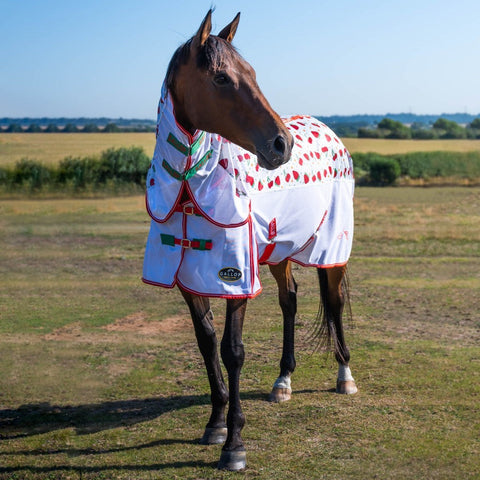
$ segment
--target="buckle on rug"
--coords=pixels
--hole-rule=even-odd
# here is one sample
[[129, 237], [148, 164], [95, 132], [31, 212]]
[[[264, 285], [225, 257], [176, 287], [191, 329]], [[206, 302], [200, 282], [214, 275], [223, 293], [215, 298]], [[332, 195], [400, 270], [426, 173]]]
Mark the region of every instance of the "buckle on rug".
[[195, 213], [195, 207], [192, 205], [183, 205], [183, 207], [182, 209], [184, 214], [187, 215], [194, 215]]

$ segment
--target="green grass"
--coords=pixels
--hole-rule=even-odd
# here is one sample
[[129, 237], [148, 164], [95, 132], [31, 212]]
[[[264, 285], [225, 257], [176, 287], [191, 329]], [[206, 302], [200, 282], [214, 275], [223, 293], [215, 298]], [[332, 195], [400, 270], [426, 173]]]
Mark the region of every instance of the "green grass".
[[[479, 478], [480, 430], [479, 386], [480, 294], [480, 195], [477, 188], [359, 188], [356, 192], [356, 235], [350, 269], [354, 323], [346, 332], [352, 355], [351, 367], [360, 391], [355, 397], [334, 395], [336, 365], [332, 359], [313, 352], [308, 337], [319, 302], [315, 271], [294, 267], [299, 287], [297, 334], [297, 368], [293, 380], [294, 397], [288, 404], [272, 405], [265, 400], [277, 375], [281, 341], [281, 324], [274, 283], [263, 268], [264, 294], [249, 303], [244, 338], [247, 358], [242, 375], [242, 398], [247, 421], [243, 434], [248, 452], [248, 469], [239, 475], [215, 471], [221, 447], [196, 444], [208, 418], [208, 384], [189, 321], [188, 311], [178, 292], [143, 285], [140, 281], [143, 250], [149, 224], [142, 197], [74, 200], [0, 201], [0, 426], [0, 479], [185, 479], [339, 479], [362, 478], [429, 479]], [[224, 303], [218, 299], [212, 303], [218, 330], [222, 330]]]

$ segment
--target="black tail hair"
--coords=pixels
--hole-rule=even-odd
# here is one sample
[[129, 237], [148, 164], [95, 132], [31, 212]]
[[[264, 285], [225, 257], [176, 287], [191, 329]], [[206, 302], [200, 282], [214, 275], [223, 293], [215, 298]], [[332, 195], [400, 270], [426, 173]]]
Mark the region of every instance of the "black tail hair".
[[[319, 309], [311, 336], [311, 340], [316, 342], [314, 347], [314, 351], [322, 350], [328, 352], [334, 352], [337, 360], [344, 364], [348, 363], [350, 355], [347, 347], [343, 348], [339, 340], [339, 336], [343, 336], [342, 319], [335, 318], [328, 297], [328, 278], [326, 270], [322, 268], [317, 269], [320, 286], [320, 302]], [[348, 272], [347, 270], [342, 278], [341, 289], [344, 303], [343, 308], [343, 317], [352, 320], [352, 313], [350, 299], [350, 286]]]

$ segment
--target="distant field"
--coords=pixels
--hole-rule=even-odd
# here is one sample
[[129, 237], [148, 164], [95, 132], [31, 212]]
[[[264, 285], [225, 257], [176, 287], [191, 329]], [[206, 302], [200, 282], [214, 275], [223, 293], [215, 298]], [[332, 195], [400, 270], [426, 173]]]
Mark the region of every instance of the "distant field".
[[374, 152], [385, 155], [392, 154], [400, 154], [414, 152], [439, 151], [453, 151], [457, 152], [480, 151], [480, 140], [459, 140], [455, 139], [449, 140], [406, 140], [374, 139], [352, 138], [346, 138], [342, 140], [351, 153], [363, 153]]
[[97, 133], [81, 134], [77, 133], [69, 134], [49, 134], [41, 133], [37, 134], [13, 133], [11, 134], [0, 134], [0, 166], [11, 165], [23, 158], [33, 159], [48, 164], [56, 163], [68, 156], [79, 157], [98, 154], [109, 148], [113, 148], [136, 146], [142, 147], [148, 155], [152, 155], [155, 144], [155, 133]]
[[[23, 157], [37, 160], [47, 164], [55, 163], [68, 156], [79, 157], [97, 154], [111, 147], [122, 147], [141, 146], [149, 156], [153, 154], [155, 143], [155, 133], [101, 133], [81, 134], [77, 133], [69, 134], [48, 134], [6, 133], [0, 135], [0, 166], [12, 165]], [[353, 153], [358, 152], [376, 152], [382, 154], [388, 154], [424, 151], [480, 151], [480, 140], [397, 140], [348, 138], [344, 140], [346, 147]]]

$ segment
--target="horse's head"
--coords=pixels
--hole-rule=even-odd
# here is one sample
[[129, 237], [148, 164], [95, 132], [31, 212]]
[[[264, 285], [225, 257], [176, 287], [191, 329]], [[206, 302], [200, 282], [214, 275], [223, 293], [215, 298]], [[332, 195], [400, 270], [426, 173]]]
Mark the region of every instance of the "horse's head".
[[167, 74], [167, 86], [171, 92], [177, 120], [186, 130], [194, 131], [196, 129], [218, 134], [256, 155], [260, 166], [267, 169], [275, 169], [289, 160], [293, 143], [293, 138], [278, 115], [271, 107], [258, 86], [254, 69], [242, 58], [231, 44], [239, 22], [240, 14], [216, 36], [211, 35], [211, 9], [203, 21], [196, 35], [178, 49], [170, 62]]

